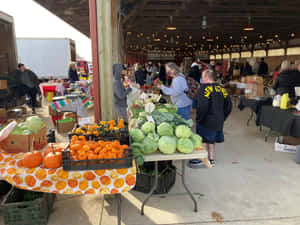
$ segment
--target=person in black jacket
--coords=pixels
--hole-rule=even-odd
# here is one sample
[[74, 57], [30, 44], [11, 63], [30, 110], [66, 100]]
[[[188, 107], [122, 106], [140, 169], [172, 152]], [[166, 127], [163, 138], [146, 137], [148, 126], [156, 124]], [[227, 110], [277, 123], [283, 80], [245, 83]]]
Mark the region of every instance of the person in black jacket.
[[[207, 148], [209, 155], [209, 159], [212, 165], [215, 166], [214, 155], [215, 143], [224, 142], [224, 137], [223, 130], [224, 122], [232, 111], [232, 103], [230, 98], [228, 94], [225, 89], [215, 82], [216, 73], [211, 70], [205, 70], [202, 74], [202, 83], [200, 88], [197, 94], [197, 111], [196, 118], [197, 132], [203, 139], [203, 145]], [[202, 166], [202, 162], [199, 160], [190, 160], [190, 167], [197, 167]]]
[[268, 73], [268, 64], [264, 62], [264, 58], [261, 58], [261, 59], [258, 70], [258, 75], [263, 76], [267, 75]]
[[146, 71], [143, 71], [141, 66], [142, 65], [138, 64], [136, 66], [135, 76], [136, 80], [136, 83], [140, 85], [141, 87], [144, 86], [146, 78]]
[[79, 78], [77, 73], [76, 64], [74, 63], [70, 63], [69, 68], [69, 72], [68, 72], [70, 83], [76, 83], [74, 82], [79, 81]]
[[158, 64], [159, 74], [159, 80], [163, 82], [163, 84], [166, 84], [166, 72], [165, 65], [164, 65], [159, 62]]
[[281, 67], [281, 71], [277, 77], [276, 78], [274, 83], [273, 88], [276, 92], [276, 94], [282, 95], [286, 93], [288, 93], [290, 98], [296, 97], [295, 96], [295, 87], [300, 86], [300, 76], [299, 72], [291, 69], [291, 65], [290, 61], [286, 60], [282, 62]]
[[188, 76], [189, 77], [193, 78], [195, 80], [199, 83], [200, 82], [201, 74], [200, 69], [199, 71], [199, 66], [195, 61], [191, 66]]

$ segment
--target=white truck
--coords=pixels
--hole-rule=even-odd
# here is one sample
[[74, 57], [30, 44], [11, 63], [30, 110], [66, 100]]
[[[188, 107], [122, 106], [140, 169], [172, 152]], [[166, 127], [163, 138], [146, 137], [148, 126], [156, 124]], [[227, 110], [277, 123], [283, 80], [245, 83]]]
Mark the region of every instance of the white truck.
[[48, 79], [52, 76], [56, 79], [68, 79], [68, 67], [71, 62], [76, 62], [76, 50], [75, 43], [73, 40], [66, 38], [17, 38], [17, 45], [18, 61], [24, 64], [28, 68], [33, 71], [37, 75], [39, 79]]

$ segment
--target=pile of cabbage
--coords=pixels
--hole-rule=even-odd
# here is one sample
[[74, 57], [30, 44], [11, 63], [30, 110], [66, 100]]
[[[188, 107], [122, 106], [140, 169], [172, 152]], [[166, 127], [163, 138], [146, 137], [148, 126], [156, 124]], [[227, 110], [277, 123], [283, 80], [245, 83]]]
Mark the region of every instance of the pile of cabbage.
[[43, 120], [40, 117], [36, 116], [31, 116], [26, 119], [25, 122], [20, 123], [16, 125], [11, 133], [12, 134], [23, 135], [27, 135], [33, 133], [38, 133], [38, 132], [41, 128], [45, 126], [45, 124]]
[[143, 155], [154, 153], [158, 150], [164, 154], [173, 154], [176, 150], [182, 153], [187, 154], [192, 153], [194, 149], [198, 149], [202, 147], [202, 138], [198, 135], [192, 132], [191, 128], [193, 124], [189, 121], [182, 119], [179, 115], [165, 111], [160, 109], [149, 114], [143, 113], [145, 112], [140, 113], [139, 118], [133, 119], [131, 121], [131, 128], [129, 132], [131, 138], [132, 144], [133, 153], [134, 157], [139, 165], [143, 164]]

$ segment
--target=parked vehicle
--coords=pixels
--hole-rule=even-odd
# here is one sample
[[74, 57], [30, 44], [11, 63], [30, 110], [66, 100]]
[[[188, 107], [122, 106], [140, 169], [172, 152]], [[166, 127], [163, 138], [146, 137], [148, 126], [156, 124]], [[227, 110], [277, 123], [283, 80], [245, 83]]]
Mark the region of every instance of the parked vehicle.
[[51, 77], [58, 79], [68, 79], [68, 69], [70, 62], [76, 62], [76, 48], [75, 43], [73, 40], [66, 38], [17, 38], [17, 43], [18, 61], [23, 63], [27, 67], [36, 73], [39, 79], [48, 79]]

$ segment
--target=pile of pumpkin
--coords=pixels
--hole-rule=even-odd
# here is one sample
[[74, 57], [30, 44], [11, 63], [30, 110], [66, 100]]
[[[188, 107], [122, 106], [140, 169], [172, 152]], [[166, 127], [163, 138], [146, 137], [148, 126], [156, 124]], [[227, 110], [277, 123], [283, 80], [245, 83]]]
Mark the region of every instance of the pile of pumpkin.
[[24, 154], [24, 156], [22, 160], [22, 165], [27, 168], [33, 168], [41, 166], [43, 163], [43, 167], [46, 168], [53, 169], [58, 168], [62, 166], [62, 152], [63, 148], [59, 147], [49, 146], [45, 151], [43, 155], [40, 151], [38, 151], [28, 152]]
[[96, 141], [87, 141], [85, 137], [83, 136], [73, 136], [69, 147], [71, 155], [74, 160], [80, 160], [107, 159], [113, 159], [122, 158], [125, 149], [129, 147], [128, 145], [121, 145], [119, 141], [118, 140], [112, 141], [102, 141], [104, 140]]
[[109, 135], [117, 133], [126, 127], [123, 119], [119, 119], [121, 120], [117, 123], [115, 120], [105, 121], [101, 121], [100, 123], [96, 124], [89, 125], [85, 125], [81, 127], [74, 129], [72, 133], [78, 135], [93, 135], [97, 137], [102, 136]]

